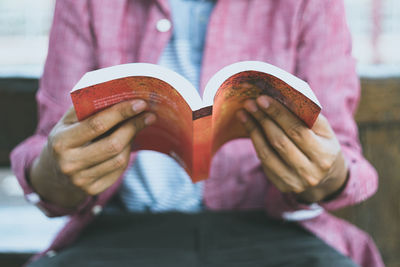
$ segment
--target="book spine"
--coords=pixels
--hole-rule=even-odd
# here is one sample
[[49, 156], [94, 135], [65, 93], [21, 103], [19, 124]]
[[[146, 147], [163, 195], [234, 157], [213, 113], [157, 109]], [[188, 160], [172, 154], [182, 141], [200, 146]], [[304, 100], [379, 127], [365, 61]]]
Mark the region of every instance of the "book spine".
[[196, 182], [207, 179], [209, 175], [211, 161], [212, 135], [212, 116], [210, 115], [194, 120], [193, 123], [193, 158], [192, 181]]
[[204, 117], [212, 115], [212, 111], [213, 107], [212, 106], [208, 106], [206, 107], [205, 107], [195, 111], [193, 111], [192, 116], [193, 121]]

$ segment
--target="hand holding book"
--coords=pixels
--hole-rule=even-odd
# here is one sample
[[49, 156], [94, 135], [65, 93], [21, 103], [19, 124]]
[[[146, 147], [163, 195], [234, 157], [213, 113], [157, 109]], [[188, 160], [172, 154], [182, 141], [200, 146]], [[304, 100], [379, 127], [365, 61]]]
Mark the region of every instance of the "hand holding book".
[[248, 133], [236, 118], [235, 112], [243, 107], [243, 103], [248, 99], [254, 99], [261, 95], [269, 95], [284, 105], [308, 127], [312, 127], [321, 109], [319, 103], [308, 84], [283, 70], [263, 62], [246, 61], [236, 63], [223, 68], [212, 77], [205, 87], [202, 100], [197, 91], [185, 78], [174, 72], [160, 66], [143, 63], [135, 63], [116, 66], [87, 73], [72, 90], [71, 95], [74, 104], [78, 119], [82, 120], [101, 110], [119, 102], [137, 98], [145, 100], [149, 106], [149, 110], [157, 115], [158, 120], [155, 124], [139, 133], [134, 139], [134, 150], [155, 150], [169, 155], [176, 159], [187, 172], [194, 182], [208, 178], [212, 155], [223, 145], [233, 139], [248, 137]]
[[116, 104], [101, 111], [79, 122], [74, 109], [70, 108], [52, 130], [48, 138], [47, 143], [39, 156], [30, 169], [30, 182], [42, 198], [65, 208], [74, 208], [84, 201], [88, 195], [97, 195], [111, 186], [122, 174], [129, 162], [132, 141], [142, 129], [154, 123], [156, 119], [155, 115], [146, 111], [148, 105], [142, 100], [137, 99]]
[[301, 200], [311, 203], [320, 201], [338, 191], [344, 185], [347, 175], [347, 167], [341, 151], [339, 143], [326, 118], [320, 114], [311, 130], [307, 127], [295, 116], [279, 102], [268, 96], [259, 96], [256, 101], [247, 99], [244, 104], [245, 110], [237, 111], [237, 117], [244, 125], [253, 143], [266, 175], [275, 186], [282, 192], [293, 192], [298, 193]]
[[[71, 93], [75, 110], [70, 109], [53, 130], [49, 137], [49, 141], [38, 160], [32, 166], [30, 175], [32, 184], [41, 195], [55, 203], [68, 207], [78, 204], [85, 196], [84, 192], [94, 195], [103, 191], [113, 184], [126, 167], [133, 142], [133, 149], [151, 149], [171, 155], [183, 166], [194, 181], [207, 178], [212, 156], [223, 144], [235, 138], [250, 137], [259, 154], [265, 173], [280, 190], [297, 192], [306, 201], [319, 200], [336, 191], [344, 182], [347, 170], [336, 139], [326, 120], [319, 113], [321, 107], [307, 84], [285, 72], [265, 63], [241, 62], [224, 68], [213, 77], [206, 87], [202, 101], [193, 87], [179, 75], [155, 65], [145, 64], [124, 65], [96, 71], [95, 74], [101, 74], [101, 79], [85, 75]], [[242, 125], [235, 115], [244, 106], [248, 113], [241, 112]], [[40, 181], [40, 177], [52, 177], [52, 186], [47, 182]], [[118, 67], [129, 73], [118, 73]]]

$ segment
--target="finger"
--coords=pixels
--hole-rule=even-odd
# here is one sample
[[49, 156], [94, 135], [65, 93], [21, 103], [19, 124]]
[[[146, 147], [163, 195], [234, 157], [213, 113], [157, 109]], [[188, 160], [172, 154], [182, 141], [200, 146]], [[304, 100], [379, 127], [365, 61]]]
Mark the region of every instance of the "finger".
[[68, 125], [74, 123], [78, 121], [75, 110], [73, 106], [71, 106], [64, 115], [62, 119], [63, 123]]
[[332, 129], [326, 117], [321, 114], [319, 114], [312, 128], [313, 132], [317, 134], [317, 135], [328, 139], [331, 138], [335, 137], [334, 131]]
[[[308, 169], [310, 171], [308, 175], [302, 175], [302, 177], [307, 177], [306, 179], [309, 183], [311, 185], [318, 183], [319, 177], [321, 177], [321, 172], [325, 172], [329, 170], [333, 162], [340, 150], [340, 146], [333, 131], [330, 126], [328, 121], [324, 116], [320, 114], [317, 119], [312, 130], [308, 128], [296, 117], [282, 105], [271, 98], [266, 99], [266, 96], [257, 98], [257, 102], [263, 111], [274, 120], [287, 135], [313, 163], [314, 168]], [[264, 109], [262, 109], [262, 103], [266, 100], [271, 101], [271, 105], [264, 103]]]
[[71, 125], [67, 130], [63, 132], [61, 138], [64, 138], [65, 146], [68, 147], [77, 147], [85, 144], [105, 133], [118, 124], [142, 112], [146, 109], [147, 105], [143, 100], [136, 99], [136, 100], [123, 102], [101, 111], [78, 123]]
[[85, 188], [85, 192], [89, 194], [90, 195], [97, 195], [103, 192], [113, 185], [123, 173], [124, 171], [123, 169], [119, 169], [106, 175], [98, 179], [91, 184], [89, 185]]
[[280, 156], [283, 160], [291, 169], [295, 171], [297, 175], [305, 186], [313, 186], [318, 184], [317, 176], [313, 174], [314, 166], [307, 156], [299, 149], [279, 126], [262, 111], [257, 106], [254, 100], [247, 100], [244, 105], [247, 111], [252, 115], [262, 128], [269, 143], [272, 147]]
[[128, 120], [116, 129], [113, 133], [106, 137], [104, 137], [86, 146], [71, 149], [67, 156], [73, 160], [79, 169], [84, 169], [90, 167], [106, 160], [121, 153], [131, 142], [138, 133], [147, 126], [155, 122], [156, 116], [152, 113], [146, 112], [138, 115]]
[[270, 97], [264, 95], [259, 97], [258, 97], [256, 101], [261, 110], [267, 114], [272, 120], [276, 122], [292, 141], [299, 147], [302, 152], [312, 160], [317, 159], [320, 154], [321, 150], [321, 145], [318, 136], [310, 129], [299, 119], [291, 112], [285, 107], [277, 101]]
[[276, 153], [271, 147], [266, 140], [262, 132], [251, 118], [245, 112], [240, 110], [237, 115], [239, 119], [244, 125], [252, 141], [258, 156], [262, 163], [264, 169], [268, 174], [272, 176], [279, 177], [279, 179], [271, 180], [282, 192], [286, 192], [291, 191], [300, 192], [304, 190], [303, 183], [298, 179], [296, 175], [279, 157]]
[[[279, 177], [273, 172], [269, 169], [267, 167], [263, 166], [263, 170], [266, 175], [267, 176], [269, 181], [280, 191], [284, 193], [293, 192], [293, 191], [296, 192], [292, 187], [287, 184]], [[302, 192], [299, 188], [298, 192]]]
[[99, 164], [87, 169], [82, 170], [71, 177], [71, 180], [74, 185], [81, 188], [86, 191], [89, 186], [94, 183], [98, 180], [119, 170], [119, 171], [123, 170], [127, 167], [129, 160], [130, 150], [130, 146], [127, 146], [121, 153]]

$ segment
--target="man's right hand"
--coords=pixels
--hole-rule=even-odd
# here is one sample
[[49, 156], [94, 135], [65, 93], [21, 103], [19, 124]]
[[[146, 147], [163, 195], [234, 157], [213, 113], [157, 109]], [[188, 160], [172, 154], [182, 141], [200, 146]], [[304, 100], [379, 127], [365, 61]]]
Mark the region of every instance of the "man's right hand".
[[97, 195], [111, 186], [122, 174], [128, 165], [131, 148], [131, 144], [137, 133], [145, 127], [155, 122], [156, 116], [152, 113], [145, 111], [148, 105], [142, 100], [137, 99], [131, 101], [123, 102], [108, 108], [80, 122], [77, 119], [74, 109], [70, 108], [49, 134], [48, 141], [40, 155], [34, 162], [30, 171], [30, 181], [33, 187], [43, 199], [66, 208], [72, 208], [77, 206], [89, 195]]

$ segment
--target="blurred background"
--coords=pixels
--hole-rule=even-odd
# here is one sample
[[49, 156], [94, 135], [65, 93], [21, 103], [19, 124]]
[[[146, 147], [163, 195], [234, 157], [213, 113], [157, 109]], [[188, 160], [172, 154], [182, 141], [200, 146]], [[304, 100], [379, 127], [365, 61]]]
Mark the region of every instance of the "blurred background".
[[[335, 212], [336, 215], [348, 220], [369, 233], [373, 237], [381, 252], [386, 265], [390, 267], [400, 266], [400, 169], [400, 2], [396, 0], [345, 0], [348, 21], [353, 40], [353, 54], [357, 61], [357, 70], [362, 82], [362, 97], [356, 116], [359, 132], [365, 155], [377, 169], [380, 175], [380, 186], [377, 194], [362, 204]], [[13, 147], [33, 133], [37, 121], [36, 112], [35, 93], [38, 87], [38, 79], [41, 75], [47, 52], [48, 37], [55, 0], [0, 0], [0, 152], [0, 266], [20, 266], [30, 255], [46, 248], [56, 232], [65, 222], [66, 218], [48, 219], [37, 208], [25, 202], [20, 188], [10, 169], [9, 154]]]

